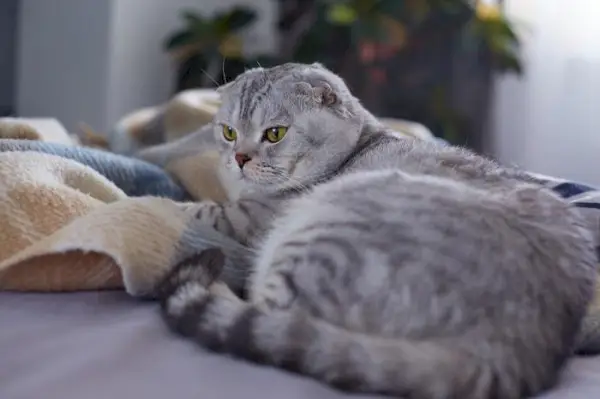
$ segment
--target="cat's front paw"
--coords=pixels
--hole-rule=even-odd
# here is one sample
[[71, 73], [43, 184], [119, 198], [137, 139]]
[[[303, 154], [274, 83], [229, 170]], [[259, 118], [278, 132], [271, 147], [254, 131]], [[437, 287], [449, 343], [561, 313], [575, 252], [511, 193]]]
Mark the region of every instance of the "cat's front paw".
[[199, 220], [208, 225], [214, 226], [216, 223], [219, 216], [222, 212], [223, 207], [215, 202], [209, 200], [205, 200], [198, 203], [190, 209], [193, 209], [195, 213], [195, 218]]
[[162, 299], [166, 299], [171, 296], [182, 286], [190, 282], [194, 282], [204, 287], [211, 285], [220, 275], [225, 263], [225, 257], [222, 251], [217, 248], [209, 248], [186, 258], [175, 265], [167, 274], [156, 287], [154, 291], [155, 297]]

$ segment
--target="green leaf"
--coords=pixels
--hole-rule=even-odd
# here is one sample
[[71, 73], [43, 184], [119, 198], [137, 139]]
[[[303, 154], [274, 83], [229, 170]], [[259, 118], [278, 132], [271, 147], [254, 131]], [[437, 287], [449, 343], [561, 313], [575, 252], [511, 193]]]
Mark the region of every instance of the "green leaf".
[[241, 7], [237, 7], [232, 10], [229, 16], [228, 22], [228, 26], [231, 31], [234, 32], [245, 27], [249, 25], [256, 20], [257, 16], [256, 12], [248, 8]]
[[164, 47], [167, 50], [173, 50], [178, 48], [184, 46], [192, 44], [196, 42], [195, 35], [191, 32], [187, 30], [183, 30], [176, 32], [170, 36], [165, 40]]
[[184, 19], [189, 27], [191, 27], [194, 25], [201, 24], [205, 24], [206, 22], [205, 18], [202, 16], [193, 11], [189, 10], [184, 10], [181, 14], [183, 19]]
[[523, 68], [519, 59], [515, 56], [511, 54], [503, 54], [501, 55], [497, 55], [494, 60], [495, 68], [503, 72], [511, 72], [516, 74], [521, 75], [523, 71]]
[[510, 40], [516, 45], [520, 45], [520, 40], [518, 36], [512, 28], [512, 27], [507, 21], [501, 20], [499, 21], [498, 22], [498, 34], [503, 36]]
[[355, 22], [358, 18], [358, 14], [356, 10], [348, 4], [342, 3], [338, 3], [332, 5], [328, 7], [327, 12], [327, 19], [332, 23], [338, 25], [350, 25]]
[[248, 8], [239, 6], [225, 12], [216, 13], [212, 20], [213, 31], [220, 36], [226, 36], [239, 30], [247, 26], [256, 20], [256, 12]]

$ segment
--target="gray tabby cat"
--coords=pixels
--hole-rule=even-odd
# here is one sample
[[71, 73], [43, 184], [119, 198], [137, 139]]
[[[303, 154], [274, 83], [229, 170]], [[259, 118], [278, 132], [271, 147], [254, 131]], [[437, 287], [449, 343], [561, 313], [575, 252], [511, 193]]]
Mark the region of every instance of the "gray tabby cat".
[[570, 353], [593, 288], [596, 261], [591, 237], [574, 208], [521, 172], [500, 168], [496, 163], [459, 148], [401, 138], [386, 129], [352, 96], [342, 79], [319, 65], [286, 64], [271, 69], [251, 69], [221, 89], [223, 102], [214, 122], [224, 164], [246, 187], [238, 200], [224, 205], [200, 202], [197, 217], [257, 251], [247, 289], [248, 301], [239, 298], [217, 279], [220, 261], [211, 261], [208, 253], [198, 267], [174, 271], [161, 287], [164, 314], [170, 327], [211, 349], [306, 374], [346, 390], [381, 393], [418, 399], [451, 399], [522, 398], [551, 388]]

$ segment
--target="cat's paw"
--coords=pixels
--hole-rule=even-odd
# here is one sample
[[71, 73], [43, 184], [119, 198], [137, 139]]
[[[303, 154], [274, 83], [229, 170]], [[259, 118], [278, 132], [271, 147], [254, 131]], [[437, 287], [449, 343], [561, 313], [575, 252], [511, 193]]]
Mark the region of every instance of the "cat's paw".
[[211, 295], [207, 288], [203, 286], [200, 282], [191, 280], [179, 286], [169, 295], [161, 299], [161, 305], [163, 317], [170, 329], [184, 336], [190, 336], [194, 335], [198, 320], [197, 309], [208, 301], [209, 296]]
[[218, 217], [223, 208], [220, 205], [212, 201], [206, 200], [196, 204], [193, 208], [195, 213], [195, 218], [201, 221], [206, 224], [211, 226], [215, 225]]
[[225, 257], [222, 251], [217, 248], [209, 248], [184, 259], [173, 267], [156, 287], [154, 291], [155, 297], [162, 299], [170, 297], [182, 286], [190, 282], [195, 282], [201, 286], [207, 287], [213, 283], [220, 275], [225, 263]]

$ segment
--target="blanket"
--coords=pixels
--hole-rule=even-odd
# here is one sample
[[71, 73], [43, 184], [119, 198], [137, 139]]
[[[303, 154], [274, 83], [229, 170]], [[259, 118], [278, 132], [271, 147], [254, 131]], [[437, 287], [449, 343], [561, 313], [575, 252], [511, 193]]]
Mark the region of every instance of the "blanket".
[[0, 137], [8, 139], [36, 140], [54, 143], [58, 143], [68, 145], [74, 145], [80, 143], [77, 135], [69, 134], [57, 120], [50, 118], [7, 118], [0, 118]]
[[130, 196], [141, 196], [148, 195], [165, 197], [175, 200], [187, 200], [191, 199], [185, 188], [178, 183], [173, 176], [157, 165], [141, 160], [115, 154], [102, 150], [44, 141], [5, 139], [0, 138], [0, 152], [39, 152], [49, 154], [76, 161], [91, 168], [114, 183]]
[[123, 288], [133, 296], [147, 296], [164, 273], [178, 263], [195, 256], [204, 249], [216, 246], [223, 247], [228, 258], [224, 279], [235, 288], [239, 290], [245, 276], [239, 271], [249, 257], [248, 249], [197, 222], [195, 204], [178, 202], [158, 197], [130, 197], [112, 182], [91, 168], [73, 160], [37, 152], [10, 152], [0, 153], [0, 220], [2, 224], [0, 235], [0, 289], [26, 291], [61, 291]]
[[[215, 246], [223, 249], [227, 260], [222, 278], [237, 291], [242, 287], [251, 254], [250, 250], [198, 222], [195, 217], [197, 209], [193, 202], [181, 202], [185, 198], [224, 201], [231, 197], [234, 187], [220, 184], [208, 127], [191, 135], [141, 151], [137, 159], [124, 157], [98, 150], [41, 141], [0, 139], [0, 221], [3, 227], [0, 233], [0, 290], [37, 291], [58, 291], [123, 289], [132, 296], [143, 297], [150, 295], [155, 284], [173, 267], [194, 257], [203, 250]], [[580, 207], [600, 243], [600, 195], [592, 187], [544, 177], [547, 186]], [[600, 293], [590, 309], [581, 332], [578, 348], [579, 353], [600, 353]], [[0, 138], [4, 136], [0, 125]]]

